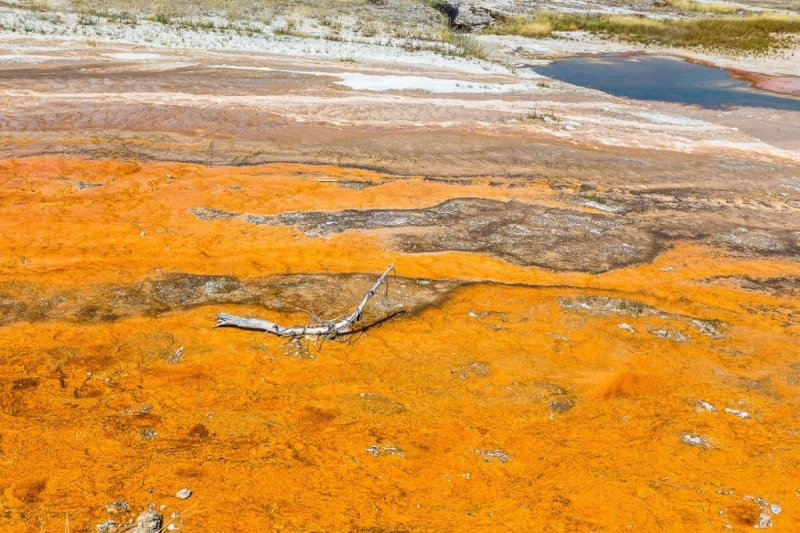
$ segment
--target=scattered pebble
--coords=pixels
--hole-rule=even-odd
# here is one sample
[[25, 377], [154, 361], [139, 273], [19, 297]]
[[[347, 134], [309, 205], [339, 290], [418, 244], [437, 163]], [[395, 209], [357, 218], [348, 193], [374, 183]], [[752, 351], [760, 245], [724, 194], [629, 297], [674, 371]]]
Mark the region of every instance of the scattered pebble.
[[693, 434], [685, 434], [682, 438], [683, 442], [689, 445], [711, 449], [714, 447], [708, 442], [707, 438], [699, 435]]
[[180, 361], [184, 351], [184, 347], [182, 346], [176, 350], [172, 355], [166, 357], [166, 360], [174, 364], [178, 364]]
[[107, 503], [105, 507], [106, 511], [111, 514], [119, 514], [127, 512], [130, 508], [128, 503], [123, 500], [118, 500]]
[[104, 185], [100, 183], [81, 181], [76, 181], [75, 184], [78, 188], [79, 189], [83, 189], [101, 187]]
[[151, 504], [151, 508], [141, 513], [137, 518], [137, 527], [134, 529], [135, 533], [158, 533], [162, 531], [163, 517], [158, 511], [152, 508], [153, 504]]
[[715, 339], [720, 339], [724, 337], [722, 329], [728, 326], [720, 321], [706, 321], [695, 319], [691, 320], [691, 324], [699, 330], [702, 334]]
[[510, 457], [506, 453], [499, 449], [493, 450], [471, 450], [470, 449], [471, 453], [482, 455], [485, 462], [492, 462], [492, 458], [496, 458], [500, 460], [501, 463], [507, 463]]
[[697, 400], [696, 403], [698, 409], [712, 412], [716, 412], [715, 406], [707, 402], [701, 400]]
[[364, 451], [378, 457], [382, 454], [396, 455], [400, 457], [405, 457], [403, 450], [393, 446], [380, 445], [369, 445]]
[[625, 330], [631, 333], [636, 333], [636, 331], [633, 327], [626, 323], [621, 323], [616, 326], [620, 329], [621, 329]]
[[688, 336], [680, 331], [670, 328], [665, 329], [651, 330], [649, 332], [654, 335], [661, 339], [667, 339], [676, 342], [681, 342], [679, 343], [687, 342]]
[[753, 526], [756, 529], [765, 529], [773, 527], [773, 521], [771, 517], [766, 513], [762, 513], [759, 518], [759, 523]]
[[726, 412], [734, 415], [742, 419], [747, 419], [751, 418], [749, 413], [739, 410], [728, 408], [725, 409]]
[[192, 491], [186, 488], [182, 488], [176, 493], [176, 497], [180, 499], [185, 500], [192, 496]]
[[773, 503], [770, 507], [771, 510], [773, 514], [780, 514], [782, 511], [782, 509], [780, 505], [776, 503]]
[[109, 519], [105, 521], [96, 525], [96, 530], [97, 528], [98, 533], [111, 533], [118, 528], [118, 524], [112, 519]]
[[548, 405], [551, 410], [558, 413], [566, 413], [574, 407], [576, 403], [574, 399], [568, 397], [564, 397], [557, 400], [551, 401]]

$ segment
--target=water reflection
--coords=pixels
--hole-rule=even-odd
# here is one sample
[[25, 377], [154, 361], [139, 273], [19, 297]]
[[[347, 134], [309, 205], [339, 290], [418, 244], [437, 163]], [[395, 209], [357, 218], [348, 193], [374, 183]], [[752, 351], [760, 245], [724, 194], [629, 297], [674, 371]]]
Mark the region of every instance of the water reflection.
[[546, 66], [533, 68], [536, 72], [549, 77], [577, 85], [600, 90], [616, 96], [621, 96], [642, 100], [656, 100], [697, 105], [711, 109], [741, 106], [760, 107], [787, 110], [800, 110], [800, 98], [773, 94], [750, 88], [748, 82], [731, 78], [727, 70], [695, 64], [676, 57], [639, 55], [635, 56], [607, 55], [591, 57], [573, 57], [560, 60]]

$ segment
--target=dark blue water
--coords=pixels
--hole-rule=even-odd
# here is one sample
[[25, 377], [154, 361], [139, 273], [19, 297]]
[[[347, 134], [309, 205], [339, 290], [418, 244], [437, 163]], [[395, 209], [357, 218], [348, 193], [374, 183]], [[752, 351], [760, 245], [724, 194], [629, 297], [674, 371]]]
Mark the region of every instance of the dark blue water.
[[600, 90], [613, 95], [642, 100], [655, 100], [694, 105], [714, 109], [745, 106], [770, 108], [784, 110], [800, 110], [800, 98], [778, 95], [750, 88], [748, 82], [731, 78], [727, 70], [695, 64], [675, 57], [642, 55], [632, 56], [607, 55], [591, 57], [573, 57], [564, 59], [543, 67], [533, 67], [534, 72], [576, 85]]

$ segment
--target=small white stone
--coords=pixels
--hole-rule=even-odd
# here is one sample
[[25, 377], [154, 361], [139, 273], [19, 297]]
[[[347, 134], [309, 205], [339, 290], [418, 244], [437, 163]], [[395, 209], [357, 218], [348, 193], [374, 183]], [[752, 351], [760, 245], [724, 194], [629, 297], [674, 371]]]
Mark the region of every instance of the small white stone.
[[781, 506], [778, 504], [777, 503], [773, 503], [771, 506], [771, 510], [773, 514], [780, 514], [782, 510]]
[[696, 403], [698, 409], [706, 410], [707, 411], [714, 412], [716, 411], [715, 406], [707, 402], [700, 400], [699, 399]]
[[685, 434], [682, 438], [683, 442], [689, 445], [696, 446], [703, 448], [713, 449], [713, 447], [708, 441], [705, 437], [699, 435], [691, 434]]
[[725, 409], [726, 412], [738, 417], [742, 419], [749, 419], [750, 417], [749, 413], [739, 410], [728, 408]]
[[621, 323], [616, 326], [620, 329], [622, 329], [631, 333], [635, 333], [636, 331], [633, 327], [626, 323]]
[[192, 496], [192, 491], [186, 488], [182, 488], [176, 493], [176, 497], [180, 499], [185, 500]]

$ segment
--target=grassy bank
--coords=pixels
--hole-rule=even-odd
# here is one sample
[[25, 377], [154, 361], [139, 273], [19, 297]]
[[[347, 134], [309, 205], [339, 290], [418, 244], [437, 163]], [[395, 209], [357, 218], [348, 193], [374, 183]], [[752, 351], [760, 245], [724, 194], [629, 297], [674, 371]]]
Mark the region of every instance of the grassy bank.
[[745, 16], [724, 16], [683, 20], [661, 20], [639, 17], [610, 16], [541, 12], [530, 18], [517, 17], [506, 19], [491, 31], [500, 34], [534, 37], [545, 37], [556, 31], [585, 31], [599, 35], [647, 45], [654, 45], [683, 48], [700, 48], [708, 50], [743, 52], [761, 54], [789, 47], [796, 38], [793, 34], [800, 34], [800, 17], [787, 15], [765, 14]]

